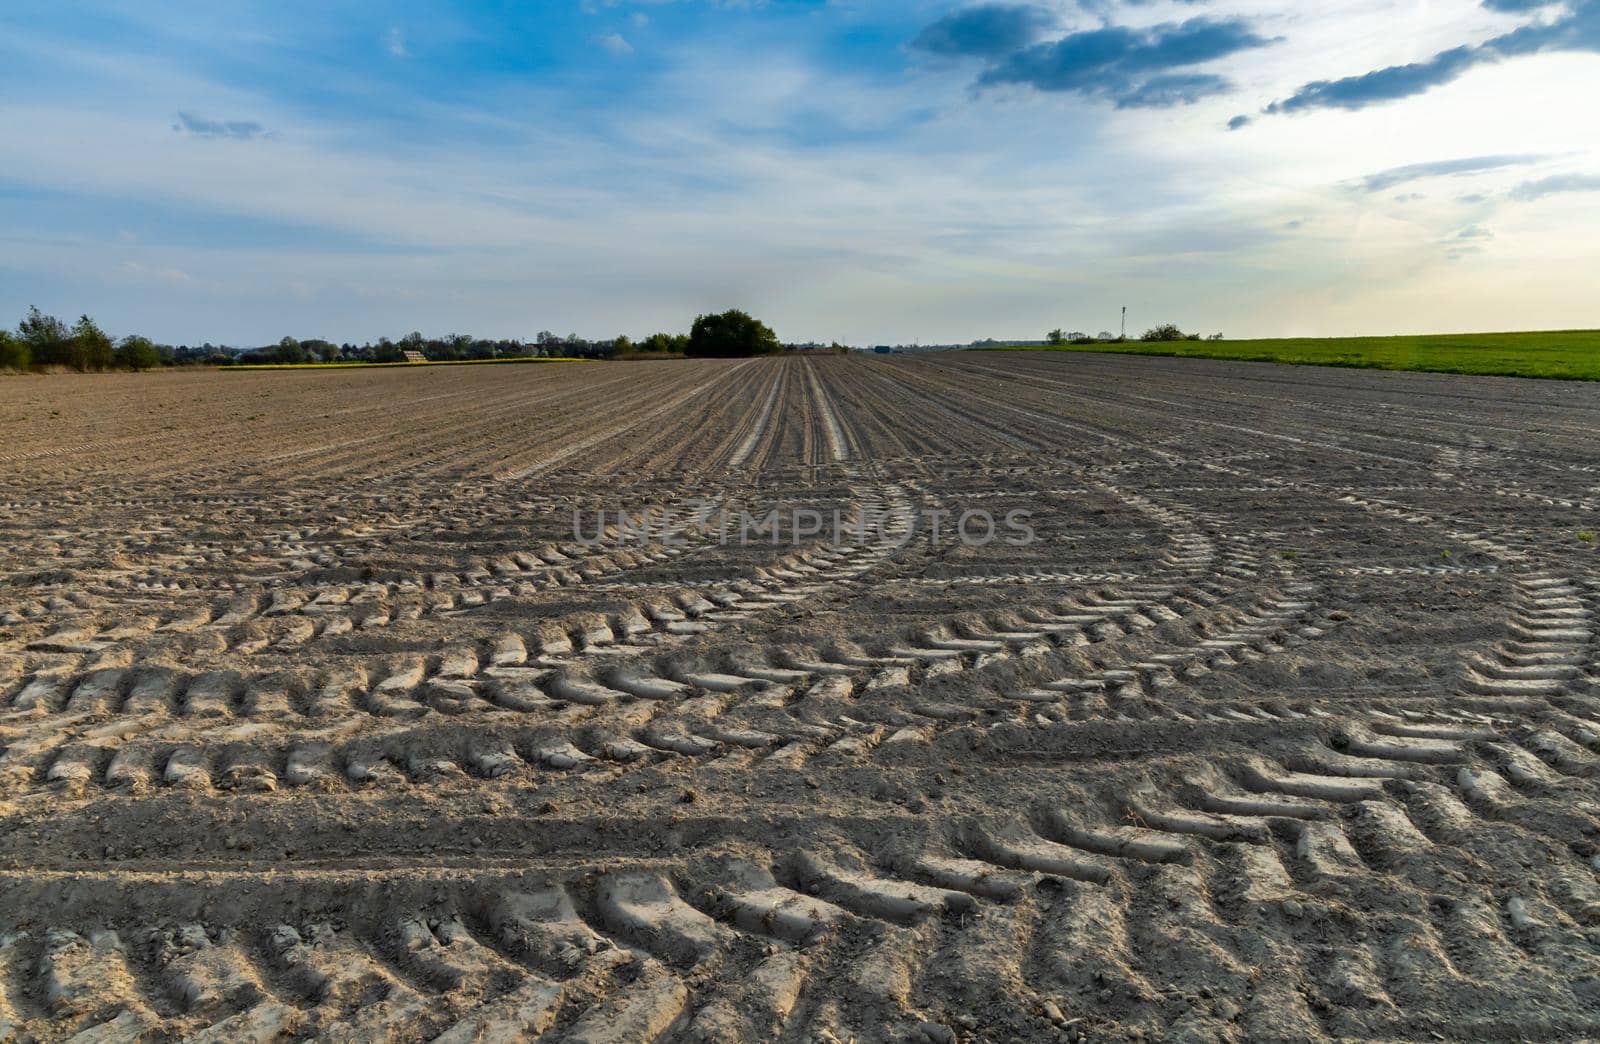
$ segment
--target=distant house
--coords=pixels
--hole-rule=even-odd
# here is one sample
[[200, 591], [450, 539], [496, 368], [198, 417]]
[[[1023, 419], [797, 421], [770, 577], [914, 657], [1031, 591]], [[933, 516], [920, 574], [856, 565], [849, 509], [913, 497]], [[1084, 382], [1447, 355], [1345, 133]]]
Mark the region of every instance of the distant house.
[[405, 362], [410, 363], [423, 363], [427, 361], [426, 357], [422, 352], [414, 350], [403, 350], [402, 354]]

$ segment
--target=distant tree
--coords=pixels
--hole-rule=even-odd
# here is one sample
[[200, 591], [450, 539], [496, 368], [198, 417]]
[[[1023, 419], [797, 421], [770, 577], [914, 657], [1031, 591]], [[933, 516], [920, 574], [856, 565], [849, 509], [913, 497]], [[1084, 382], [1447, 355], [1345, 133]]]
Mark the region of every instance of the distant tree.
[[148, 338], [141, 335], [130, 335], [123, 338], [115, 350], [115, 362], [119, 366], [138, 371], [157, 368], [165, 362], [163, 350]]
[[1090, 344], [1095, 342], [1095, 338], [1082, 332], [1072, 332], [1067, 335], [1068, 340], [1071, 344], [1078, 345]]
[[300, 364], [306, 362], [306, 352], [299, 340], [291, 336], [285, 336], [275, 345], [263, 349], [258, 353], [264, 360], [279, 364]]
[[620, 355], [633, 352], [636, 348], [630, 338], [625, 335], [620, 335], [613, 341], [613, 354]]
[[110, 368], [114, 363], [115, 348], [113, 340], [86, 315], [82, 315], [73, 328], [71, 337], [72, 365], [81, 371], [102, 371]]
[[378, 362], [399, 362], [403, 361], [402, 349], [386, 337], [381, 337], [370, 353], [371, 361]]
[[31, 353], [27, 343], [7, 330], [0, 329], [0, 370], [27, 370], [31, 364]]
[[43, 367], [58, 365], [70, 365], [72, 361], [72, 348], [68, 329], [60, 319], [42, 314], [37, 307], [30, 307], [28, 314], [18, 325], [18, 336], [28, 350], [33, 365]]
[[1225, 339], [1223, 332], [1217, 332], [1209, 337], [1208, 340], [1215, 341], [1221, 341]]
[[837, 341], [833, 341], [830, 346], [829, 350], [834, 354], [839, 355], [847, 355], [850, 351], [849, 347]]
[[1119, 336], [1108, 331], [1101, 331], [1094, 340], [1103, 343], [1109, 343], [1119, 341]]
[[1062, 329], [1058, 328], [1052, 330], [1047, 334], [1046, 339], [1047, 344], [1052, 347], [1058, 347], [1066, 344], [1068, 339], [1067, 336]]
[[688, 345], [688, 336], [679, 334], [657, 333], [651, 335], [638, 344], [638, 350], [655, 353], [673, 353], [680, 354], [685, 353]]
[[726, 358], [769, 354], [781, 351], [781, 345], [772, 329], [743, 311], [735, 309], [716, 315], [701, 315], [695, 321], [688, 341], [686, 354], [692, 357], [707, 357]]
[[325, 339], [309, 339], [300, 342], [301, 348], [308, 360], [314, 362], [338, 362], [342, 355], [340, 347]]
[[193, 347], [181, 344], [175, 349], [162, 349], [164, 356], [170, 351], [170, 362], [177, 365], [214, 364], [226, 364], [232, 361], [231, 357], [224, 352], [209, 345]]
[[1168, 323], [1146, 330], [1140, 339], [1146, 342], [1167, 342], [1183, 340], [1187, 337], [1177, 325]]

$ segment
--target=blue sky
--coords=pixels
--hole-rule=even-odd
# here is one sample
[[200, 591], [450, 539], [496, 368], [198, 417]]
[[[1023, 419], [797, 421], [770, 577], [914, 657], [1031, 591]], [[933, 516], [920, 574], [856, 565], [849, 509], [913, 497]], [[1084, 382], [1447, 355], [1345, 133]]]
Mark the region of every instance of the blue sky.
[[1355, 0], [1327, 7], [1260, 0], [1094, 0], [975, 4], [913, 0], [551, 0], [547, 2], [45, 2], [9, 0], [0, 11], [0, 323], [31, 305], [176, 342], [266, 343], [286, 334], [357, 341], [414, 330], [528, 337], [545, 328], [597, 337], [686, 328], [695, 313], [739, 305], [766, 317], [786, 339], [938, 342], [1112, 328], [1124, 303], [1134, 329], [1164, 321], [1237, 336], [1599, 326], [1593, 273], [1600, 268], [1600, 0]]

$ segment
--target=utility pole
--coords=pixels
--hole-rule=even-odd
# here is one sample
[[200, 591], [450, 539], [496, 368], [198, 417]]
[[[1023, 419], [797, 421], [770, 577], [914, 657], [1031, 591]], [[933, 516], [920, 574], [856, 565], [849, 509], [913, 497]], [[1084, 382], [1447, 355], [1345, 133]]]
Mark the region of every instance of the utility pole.
[[1121, 337], [1125, 339], [1126, 335], [1126, 320], [1127, 306], [1122, 306], [1121, 333]]

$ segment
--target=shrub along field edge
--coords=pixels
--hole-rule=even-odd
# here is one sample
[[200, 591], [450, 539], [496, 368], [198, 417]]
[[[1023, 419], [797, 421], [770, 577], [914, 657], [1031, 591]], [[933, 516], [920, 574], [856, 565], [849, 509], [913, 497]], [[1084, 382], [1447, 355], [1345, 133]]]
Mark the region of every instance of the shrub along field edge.
[[350, 369], [420, 367], [441, 366], [538, 364], [594, 361], [567, 357], [528, 357], [472, 360], [431, 360], [419, 362], [360, 362], [281, 364], [247, 364], [219, 366], [215, 368], [225, 372], [246, 371], [345, 370]]

